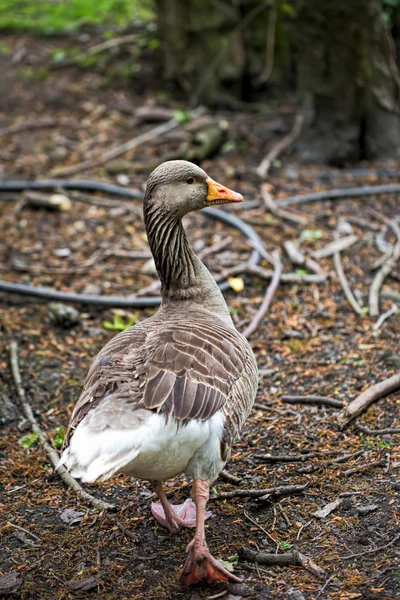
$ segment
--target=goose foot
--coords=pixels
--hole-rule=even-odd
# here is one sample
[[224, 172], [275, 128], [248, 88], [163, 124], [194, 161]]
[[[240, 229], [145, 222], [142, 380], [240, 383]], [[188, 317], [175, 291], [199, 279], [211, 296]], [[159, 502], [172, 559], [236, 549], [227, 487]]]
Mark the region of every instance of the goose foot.
[[[179, 505], [173, 505], [169, 504], [169, 510], [165, 511], [161, 503], [162, 502], [152, 503], [151, 506], [151, 511], [156, 520], [169, 530], [171, 533], [177, 531], [185, 527], [190, 528], [194, 528], [196, 525], [196, 507], [194, 503], [191, 499], [186, 499], [184, 503]], [[212, 512], [206, 512], [206, 520], [212, 516]]]
[[223, 568], [221, 564], [212, 556], [208, 549], [207, 545], [196, 537], [191, 541], [187, 547], [187, 551], [189, 555], [187, 559], [181, 576], [179, 582], [183, 585], [190, 585], [198, 583], [201, 581], [209, 583], [216, 581], [229, 581], [242, 584], [242, 580]]

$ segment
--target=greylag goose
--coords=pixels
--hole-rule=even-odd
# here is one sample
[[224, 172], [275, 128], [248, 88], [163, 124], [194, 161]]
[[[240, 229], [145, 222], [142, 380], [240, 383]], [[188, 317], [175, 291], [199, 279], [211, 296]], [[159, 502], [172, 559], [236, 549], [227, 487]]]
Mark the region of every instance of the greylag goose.
[[[162, 285], [162, 304], [155, 315], [118, 334], [105, 345], [92, 364], [69, 424], [60, 461], [73, 475], [85, 482], [107, 479], [119, 472], [150, 481], [160, 501], [151, 505], [152, 515], [172, 532], [184, 527], [195, 527], [195, 534], [187, 549], [188, 555], [180, 581], [187, 585], [203, 581], [225, 580], [242, 581], [225, 569], [209, 552], [205, 538], [204, 522], [211, 515], [205, 511], [210, 487], [229, 459], [232, 442], [243, 426], [254, 401], [258, 379], [256, 362], [248, 342], [235, 328], [225, 301], [214, 279], [189, 245], [181, 220], [187, 213], [209, 206], [242, 201], [243, 197], [209, 178], [201, 168], [189, 162], [177, 160], [163, 163], [153, 171], [148, 181], [144, 202], [144, 220], [149, 243]], [[179, 506], [170, 506], [161, 482], [184, 472], [193, 479], [192, 499]]]

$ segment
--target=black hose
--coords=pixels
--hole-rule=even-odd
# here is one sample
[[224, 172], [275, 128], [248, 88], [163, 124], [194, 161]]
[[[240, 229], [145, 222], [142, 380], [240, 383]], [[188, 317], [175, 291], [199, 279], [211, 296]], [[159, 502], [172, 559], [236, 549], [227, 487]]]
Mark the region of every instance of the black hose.
[[[65, 292], [23, 284], [14, 283], [0, 280], [0, 291], [4, 291], [51, 300], [103, 306], [142, 308], [157, 306], [161, 303], [161, 296], [137, 297], [107, 296], [89, 295]], [[130, 198], [143, 198], [138, 193], [115, 185], [89, 180], [59, 180], [27, 181], [8, 181], [2, 180], [0, 184], [0, 191], [20, 191], [28, 189], [52, 189], [59, 187], [66, 189], [77, 189], [89, 191], [100, 191]], [[208, 217], [214, 219], [237, 229], [252, 243], [253, 247], [263, 246], [263, 242], [254, 229], [238, 217], [216, 208], [206, 208], [202, 211]], [[253, 265], [257, 265], [260, 261], [261, 255], [254, 248], [248, 261]], [[229, 282], [222, 282], [219, 286], [222, 292], [229, 288]]]

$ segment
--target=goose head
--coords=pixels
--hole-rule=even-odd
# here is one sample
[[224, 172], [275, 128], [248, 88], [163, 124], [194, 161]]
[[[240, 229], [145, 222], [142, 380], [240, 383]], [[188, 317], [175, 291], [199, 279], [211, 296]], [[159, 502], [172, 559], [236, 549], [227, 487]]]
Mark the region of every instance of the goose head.
[[158, 209], [163, 213], [167, 212], [180, 219], [188, 213], [210, 206], [243, 201], [243, 196], [211, 179], [203, 169], [193, 163], [182, 160], [165, 161], [153, 171], [148, 180], [144, 202], [144, 212], [153, 212]]

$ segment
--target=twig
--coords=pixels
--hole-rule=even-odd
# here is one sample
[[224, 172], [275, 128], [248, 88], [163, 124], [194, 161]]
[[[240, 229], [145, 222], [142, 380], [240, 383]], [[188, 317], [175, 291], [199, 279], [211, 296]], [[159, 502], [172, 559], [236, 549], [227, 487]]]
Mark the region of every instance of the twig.
[[382, 291], [381, 293], [381, 297], [387, 299], [394, 300], [392, 301], [400, 302], [400, 294], [396, 292], [392, 291]]
[[397, 239], [397, 241], [393, 248], [393, 252], [386, 262], [385, 262], [377, 273], [370, 287], [369, 300], [370, 315], [376, 317], [379, 315], [379, 295], [384, 281], [390, 274], [396, 265], [397, 262], [400, 258], [400, 227], [394, 219], [389, 219], [374, 209], [370, 209], [369, 212], [377, 219], [381, 221], [390, 227], [394, 233]]
[[372, 430], [365, 426], [355, 421], [354, 425], [355, 429], [367, 435], [383, 435], [400, 434], [400, 428], [387, 428]]
[[67, 488], [72, 488], [83, 500], [88, 502], [96, 508], [103, 510], [110, 509], [115, 509], [114, 505], [105, 502], [94, 497], [83, 489], [77, 481], [68, 473], [64, 467], [58, 467], [59, 460], [59, 456], [55, 449], [47, 442], [46, 437], [39, 425], [34, 415], [31, 407], [26, 398], [25, 391], [23, 387], [19, 366], [18, 351], [18, 347], [16, 341], [11, 341], [9, 349], [10, 357], [11, 370], [14, 382], [22, 410], [26, 418], [29, 422], [33, 431], [37, 434], [50, 461]]
[[13, 134], [32, 129], [47, 128], [58, 126], [67, 125], [71, 125], [72, 121], [71, 119], [60, 119], [48, 118], [46, 117], [42, 119], [36, 119], [28, 120], [18, 123], [12, 124], [6, 127], [0, 128], [0, 136]]
[[315, 395], [304, 396], [292, 395], [285, 395], [281, 397], [281, 401], [293, 404], [313, 404], [331, 406], [337, 408], [341, 408], [344, 406], [342, 401], [326, 397]]
[[269, 462], [305, 462], [305, 461], [315, 457], [320, 456], [320, 453], [314, 452], [313, 453], [301, 454], [276, 455], [269, 454], [259, 455], [254, 455], [254, 458], [261, 459], [265, 460]]
[[[272, 540], [278, 547], [278, 543], [272, 535], [260, 524], [251, 517], [250, 516], [245, 510], [244, 512], [244, 516], [260, 530], [267, 535], [268, 538]], [[272, 531], [273, 529], [275, 527], [272, 527]]]
[[394, 303], [391, 308], [387, 311], [384, 313], [382, 313], [375, 323], [372, 328], [375, 331], [379, 330], [379, 329], [385, 321], [387, 319], [398, 312], [398, 306]]
[[239, 485], [241, 481], [241, 479], [231, 474], [224, 469], [224, 470], [221, 471], [220, 476], [221, 478], [230, 483], [234, 485]]
[[383, 546], [381, 546], [371, 550], [367, 550], [360, 553], [353, 554], [346, 556], [342, 557], [338, 557], [340, 561], [341, 560], [346, 560], [366, 555], [375, 553], [385, 549], [395, 544], [400, 538], [400, 534], [398, 534], [387, 544]]
[[379, 400], [400, 389], [400, 373], [389, 378], [379, 382], [365, 390], [338, 413], [337, 417], [337, 421], [341, 429], [344, 429], [350, 422], [368, 409], [371, 404]]
[[339, 249], [336, 249], [334, 253], [334, 263], [340, 284], [341, 284], [343, 291], [347, 300], [353, 309], [357, 313], [355, 314], [364, 315], [363, 310], [353, 294], [351, 290], [345, 274], [344, 272]]
[[270, 283], [267, 289], [263, 300], [255, 316], [249, 325], [243, 330], [243, 335], [248, 338], [251, 334], [255, 332], [265, 316], [268, 310], [279, 283], [283, 267], [278, 252], [274, 250], [273, 254], [274, 264], [274, 273]]
[[[148, 142], [180, 126], [180, 123], [174, 118], [170, 120], [146, 131], [122, 144], [115, 147], [96, 158], [91, 159], [82, 162], [78, 164], [66, 167], [62, 167], [53, 171], [53, 175], [69, 175], [79, 173], [83, 171], [103, 164], [129, 151], [138, 146]], [[191, 119], [197, 118], [205, 113], [205, 110], [202, 106], [192, 112]]]
[[303, 195], [288, 197], [278, 202], [278, 207], [284, 207], [292, 205], [299, 204], [321, 201], [332, 200], [341, 200], [353, 197], [363, 197], [387, 193], [400, 193], [400, 184], [383, 184], [385, 185], [365, 186], [351, 188], [337, 189], [332, 189], [322, 192], [312, 193]]
[[307, 485], [291, 485], [289, 486], [279, 486], [271, 488], [261, 489], [238, 489], [225, 492], [220, 492], [219, 494], [211, 496], [209, 500], [219, 500], [238, 497], [245, 498], [257, 498], [266, 499], [271, 496], [286, 496], [303, 492]]
[[55, 61], [51, 62], [48, 66], [51, 70], [67, 67], [78, 64], [88, 58], [95, 55], [118, 46], [128, 44], [132, 44], [137, 38], [137, 34], [131, 34], [123, 36], [110, 39], [90, 47], [87, 51], [83, 52], [72, 58], [67, 58], [63, 60]]
[[232, 237], [231, 236], [227, 236], [227, 237], [212, 245], [205, 248], [197, 253], [198, 259], [203, 260], [213, 253], [218, 252], [223, 249], [230, 245], [232, 241]]
[[315, 259], [319, 259], [324, 258], [335, 255], [336, 253], [341, 251], [351, 246], [359, 240], [359, 237], [353, 234], [338, 239], [328, 244], [324, 247], [322, 249], [311, 252], [311, 254]]
[[262, 198], [266, 207], [267, 207], [272, 214], [282, 219], [293, 222], [297, 224], [304, 225], [309, 224], [310, 218], [287, 211], [278, 207], [273, 199], [269, 193], [267, 188], [267, 184], [261, 184], [261, 190]]
[[323, 270], [318, 263], [314, 260], [308, 257], [304, 256], [297, 243], [291, 240], [286, 240], [283, 244], [285, 250], [292, 264], [302, 266], [304, 265], [307, 269], [317, 274], [325, 274]]
[[332, 580], [335, 576], [336, 574], [334, 573], [327, 579], [315, 598], [315, 600], [318, 600], [319, 598]]
[[366, 452], [363, 450], [361, 450], [354, 453], [349, 454], [338, 457], [334, 459], [333, 460], [334, 463], [336, 463], [340, 464], [346, 462], [351, 459], [357, 458], [357, 457], [362, 455]]
[[9, 526], [25, 533], [34, 539], [41, 541], [39, 537], [26, 529], [18, 525], [11, 522], [12, 521], [7, 521], [7, 525]]
[[296, 116], [292, 130], [277, 143], [270, 150], [266, 155], [257, 168], [256, 171], [260, 178], [265, 179], [273, 161], [277, 159], [277, 157], [295, 141], [299, 135], [303, 124], [304, 116], [303, 112], [299, 112]]
[[272, 566], [300, 566], [304, 568], [320, 579], [325, 576], [325, 571], [320, 567], [310, 558], [295, 550], [291, 552], [283, 554], [268, 554], [263, 552], [259, 552], [244, 548], [240, 548], [238, 554], [240, 559], [261, 564], [264, 564]]
[[354, 474], [367, 471], [369, 468], [374, 467], [382, 467], [386, 466], [386, 461], [384, 460], [378, 460], [380, 461], [375, 461], [370, 463], [366, 463], [353, 468], [351, 468], [345, 471], [343, 471], [339, 474], [343, 477], [348, 477]]

